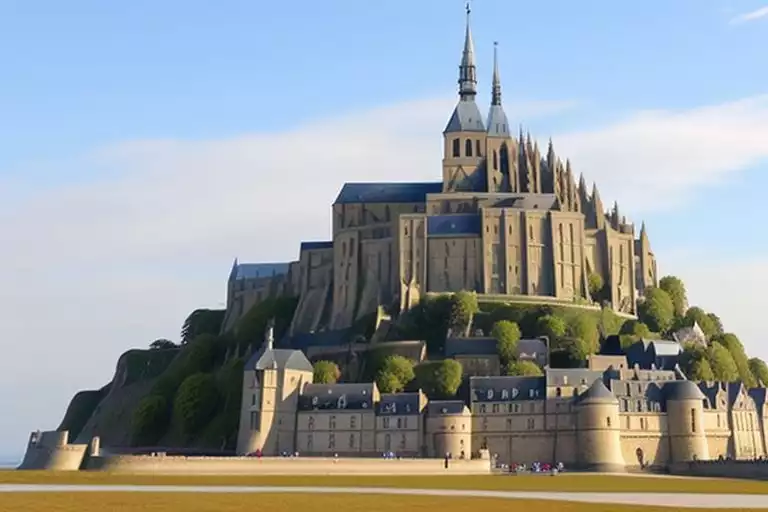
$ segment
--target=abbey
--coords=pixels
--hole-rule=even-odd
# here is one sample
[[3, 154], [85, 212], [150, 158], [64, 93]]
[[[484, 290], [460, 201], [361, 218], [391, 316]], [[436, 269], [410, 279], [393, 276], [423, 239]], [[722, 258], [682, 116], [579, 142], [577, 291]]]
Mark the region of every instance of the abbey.
[[639, 231], [621, 215], [617, 204], [607, 213], [596, 186], [589, 189], [583, 176], [577, 180], [569, 162], [564, 163], [556, 154], [551, 141], [545, 155], [527, 134], [514, 136], [502, 104], [501, 77], [495, 54], [492, 81], [492, 99], [489, 114], [483, 117], [475, 100], [477, 92], [477, 69], [468, 12], [465, 39], [459, 74], [459, 100], [443, 132], [442, 181], [422, 183], [345, 183], [332, 206], [332, 241], [302, 242], [297, 262], [262, 264], [234, 264], [228, 284], [227, 330], [255, 303], [268, 296], [284, 295], [300, 297], [290, 334], [343, 329], [381, 304], [405, 311], [427, 294], [471, 290], [489, 298], [539, 300], [548, 302], [589, 303], [593, 300], [589, 292], [590, 276], [597, 275], [605, 285], [601, 298], [619, 312], [636, 314], [636, 298], [657, 281], [656, 262], [644, 227]]

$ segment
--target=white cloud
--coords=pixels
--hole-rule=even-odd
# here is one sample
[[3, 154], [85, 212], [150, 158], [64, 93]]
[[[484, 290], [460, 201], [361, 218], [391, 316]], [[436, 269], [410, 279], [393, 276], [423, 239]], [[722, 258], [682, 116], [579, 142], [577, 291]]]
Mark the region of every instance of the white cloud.
[[[228, 266], [234, 256], [257, 261], [282, 260], [296, 257], [299, 241], [329, 237], [330, 206], [344, 181], [429, 181], [440, 179], [441, 133], [454, 101], [449, 97], [401, 104], [327, 120], [311, 122], [282, 133], [257, 133], [229, 139], [198, 141], [166, 140], [134, 141], [104, 148], [59, 166], [94, 178], [64, 187], [53, 187], [35, 192], [25, 184], [0, 187], [0, 306], [3, 316], [3, 352], [14, 356], [0, 358], [0, 389], [4, 389], [2, 410], [15, 421], [0, 423], [0, 453], [21, 449], [29, 429], [55, 427], [71, 395], [79, 389], [97, 387], [109, 380], [118, 355], [130, 347], [145, 346], [156, 337], [174, 338], [185, 315], [197, 306], [217, 307], [223, 299]], [[618, 197], [626, 205], [659, 207], [671, 198], [712, 182], [768, 156], [768, 98], [763, 97], [689, 111], [643, 113], [602, 129], [556, 137], [557, 149], [600, 184], [605, 196]], [[521, 118], [553, 114], [574, 105], [570, 102], [539, 102], [507, 106]], [[738, 332], [751, 328], [733, 309], [757, 307], [747, 299], [743, 304], [712, 304]], [[649, 205], [643, 201], [648, 194], [661, 198]], [[702, 292], [691, 283], [693, 301]]]
[[768, 6], [764, 6], [753, 11], [736, 16], [731, 19], [729, 23], [733, 25], [741, 24], [753, 21], [768, 17]]

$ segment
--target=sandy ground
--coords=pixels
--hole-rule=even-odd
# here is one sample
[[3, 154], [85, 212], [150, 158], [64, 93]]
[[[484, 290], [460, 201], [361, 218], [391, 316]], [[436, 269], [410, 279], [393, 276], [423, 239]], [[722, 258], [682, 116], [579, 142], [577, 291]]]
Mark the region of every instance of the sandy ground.
[[768, 495], [701, 494], [671, 493], [666, 494], [650, 493], [580, 493], [452, 490], [344, 487], [284, 487], [262, 486], [172, 486], [90, 485], [26, 485], [0, 484], [0, 493], [39, 492], [139, 492], [172, 493], [186, 492], [197, 493], [273, 493], [348, 494], [382, 494], [474, 497], [563, 501], [636, 505], [702, 508], [758, 509], [763, 508], [768, 509]]

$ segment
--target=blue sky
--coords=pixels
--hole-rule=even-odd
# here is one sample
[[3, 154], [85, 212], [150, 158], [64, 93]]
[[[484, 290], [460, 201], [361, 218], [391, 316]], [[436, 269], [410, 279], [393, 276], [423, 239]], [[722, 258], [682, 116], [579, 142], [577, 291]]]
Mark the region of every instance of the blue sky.
[[[0, 307], [8, 315], [4, 351], [14, 346], [23, 361], [0, 360], [0, 390], [22, 384], [25, 394], [0, 391], [0, 402], [19, 422], [0, 426], [0, 453], [15, 453], [32, 428], [55, 428], [72, 393], [108, 382], [118, 354], [162, 336], [174, 338], [186, 313], [197, 306], [217, 306], [224, 298], [224, 282], [232, 256], [254, 261], [294, 259], [299, 240], [328, 237], [328, 206], [345, 179], [439, 180], [441, 133], [454, 101], [464, 22], [462, 1], [366, 2], [347, 0], [277, 2], [177, 0], [118, 2], [0, 1], [0, 222], [11, 228], [0, 235]], [[562, 157], [573, 157], [575, 169], [599, 183], [605, 202], [617, 199], [632, 220], [646, 220], [663, 271], [685, 277], [694, 302], [719, 313], [755, 355], [768, 356], [755, 319], [768, 276], [768, 233], [749, 229], [768, 213], [762, 191], [768, 189], [768, 77], [764, 54], [768, 41], [766, 0], [659, 0], [643, 2], [475, 0], [472, 15], [482, 103], [487, 106], [493, 42], [498, 40], [506, 111], [514, 124], [523, 123], [543, 144], [552, 135]], [[277, 227], [272, 212], [289, 204], [293, 216]]]

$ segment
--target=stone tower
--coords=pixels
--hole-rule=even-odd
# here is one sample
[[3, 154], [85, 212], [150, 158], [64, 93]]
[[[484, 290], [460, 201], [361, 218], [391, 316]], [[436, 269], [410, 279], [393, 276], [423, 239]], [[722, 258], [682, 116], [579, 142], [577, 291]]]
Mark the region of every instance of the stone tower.
[[277, 455], [284, 452], [291, 453], [295, 452], [296, 430], [296, 416], [298, 408], [298, 398], [304, 384], [312, 382], [313, 370], [311, 363], [300, 350], [274, 349], [274, 326], [270, 323], [266, 335], [263, 349], [255, 353], [245, 365], [244, 372], [241, 415], [238, 436], [237, 453], [244, 454], [260, 451], [265, 455]]
[[468, 4], [464, 47], [459, 72], [459, 100], [444, 131], [443, 182], [443, 191], [469, 191], [484, 188], [482, 169], [486, 144], [486, 132], [482, 116], [475, 100], [477, 93], [477, 73], [470, 22], [470, 9]]
[[577, 441], [576, 458], [577, 464], [580, 468], [597, 471], [614, 472], [624, 471], [625, 465], [621, 448], [619, 417], [619, 403], [617, 398], [605, 385], [602, 380], [598, 378], [577, 400], [576, 408], [577, 422]]
[[680, 380], [666, 383], [663, 388], [665, 395], [668, 420], [668, 430], [670, 446], [670, 460], [674, 463], [709, 459], [708, 443], [704, 429], [704, 422], [703, 403], [705, 396], [694, 382], [687, 380]]

